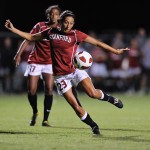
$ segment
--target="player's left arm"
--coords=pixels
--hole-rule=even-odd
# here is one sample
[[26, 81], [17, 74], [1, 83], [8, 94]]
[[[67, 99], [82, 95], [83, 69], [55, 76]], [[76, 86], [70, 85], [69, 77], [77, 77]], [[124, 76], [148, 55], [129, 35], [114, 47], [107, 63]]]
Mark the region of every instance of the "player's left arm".
[[116, 49], [103, 42], [96, 39], [90, 36], [88, 36], [84, 41], [91, 44], [102, 48], [113, 53], [118, 54], [118, 55], [123, 53], [125, 51], [131, 50], [128, 48]]

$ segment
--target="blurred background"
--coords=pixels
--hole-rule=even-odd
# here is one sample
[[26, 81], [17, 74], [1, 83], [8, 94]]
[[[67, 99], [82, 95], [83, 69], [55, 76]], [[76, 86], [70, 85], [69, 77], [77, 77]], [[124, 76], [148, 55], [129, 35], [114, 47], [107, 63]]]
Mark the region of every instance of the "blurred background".
[[[27, 64], [27, 58], [32, 49], [32, 45], [27, 47], [22, 56], [22, 61], [16, 69], [12, 62], [12, 61], [23, 39], [17, 36], [6, 29], [4, 27], [5, 20], [9, 18], [16, 27], [28, 33], [37, 22], [46, 20], [45, 11], [49, 5], [58, 4], [62, 10], [72, 10], [76, 16], [76, 21], [75, 28], [101, 40], [115, 48], [123, 48], [128, 47], [132, 50], [122, 55], [117, 55], [106, 52], [99, 48], [86, 44], [81, 44], [78, 50], [86, 50], [93, 56], [94, 62], [91, 68], [87, 70], [87, 71], [91, 77], [96, 88], [101, 88], [106, 91], [111, 92], [121, 92], [129, 94], [137, 93], [144, 94], [149, 94], [150, 88], [150, 35], [149, 6], [146, 1], [139, 2], [123, 1], [118, 2], [109, 0], [101, 1], [94, 0], [89, 2], [88, 1], [68, 0], [43, 0], [39, 2], [34, 0], [14, 0], [12, 1], [4, 0], [0, 2], [0, 94], [7, 93], [22, 93], [26, 92], [26, 80], [23, 75]], [[39, 92], [43, 91], [42, 80], [39, 83]], [[82, 88], [80, 88], [82, 92]]]

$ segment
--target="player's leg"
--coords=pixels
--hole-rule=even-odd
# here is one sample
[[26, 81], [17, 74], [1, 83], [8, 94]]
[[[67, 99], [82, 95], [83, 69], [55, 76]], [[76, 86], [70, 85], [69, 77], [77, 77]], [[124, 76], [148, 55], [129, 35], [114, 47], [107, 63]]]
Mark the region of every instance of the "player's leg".
[[32, 120], [31, 118], [30, 125], [33, 126], [34, 126], [36, 122], [36, 119], [38, 115], [37, 100], [37, 95], [36, 93], [38, 84], [39, 76], [33, 76], [29, 75], [28, 78], [27, 86], [28, 90], [28, 99], [33, 111]]
[[78, 98], [77, 92], [75, 87], [72, 87], [72, 90], [73, 94], [75, 97], [79, 105], [82, 107], [81, 103]]
[[93, 134], [98, 135], [100, 134], [98, 125], [94, 122], [90, 116], [83, 108], [83, 106], [82, 108], [78, 102], [77, 102], [76, 98], [73, 93], [72, 88], [70, 89], [62, 95], [64, 96], [64, 97], [74, 110], [79, 118], [85, 123], [91, 127]]
[[86, 92], [88, 95], [89, 96], [92, 98], [98, 99], [103, 101], [107, 101], [112, 104], [119, 108], [122, 108], [123, 106], [123, 105], [122, 101], [112, 96], [107, 94], [101, 90], [99, 89], [95, 89], [95, 88], [90, 78], [88, 77], [84, 79], [80, 82], [84, 88]]
[[43, 76], [44, 84], [45, 97], [44, 98], [44, 114], [43, 119], [42, 126], [49, 127], [51, 126], [48, 122], [49, 115], [52, 107], [53, 99], [53, 93], [54, 79], [52, 74], [47, 73], [43, 73], [42, 76]]

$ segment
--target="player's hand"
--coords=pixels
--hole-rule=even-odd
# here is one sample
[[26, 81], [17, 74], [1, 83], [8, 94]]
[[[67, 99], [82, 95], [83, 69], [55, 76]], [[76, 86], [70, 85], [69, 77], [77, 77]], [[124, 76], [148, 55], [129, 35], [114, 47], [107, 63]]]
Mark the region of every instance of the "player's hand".
[[117, 49], [117, 54], [121, 54], [125, 52], [125, 51], [129, 51], [131, 49], [127, 48], [124, 48], [126, 49]]
[[14, 28], [14, 27], [10, 20], [8, 19], [7, 21], [6, 19], [5, 26], [7, 29], [12, 31]]

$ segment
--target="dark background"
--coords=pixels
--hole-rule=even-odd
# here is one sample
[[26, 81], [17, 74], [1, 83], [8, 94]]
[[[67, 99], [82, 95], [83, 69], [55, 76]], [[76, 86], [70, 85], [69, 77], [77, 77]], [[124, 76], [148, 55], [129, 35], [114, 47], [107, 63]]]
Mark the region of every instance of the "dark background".
[[68, 9], [73, 11], [76, 16], [76, 25], [75, 27], [82, 31], [86, 32], [92, 29], [99, 33], [103, 32], [107, 30], [116, 30], [116, 29], [128, 31], [133, 31], [140, 27], [144, 27], [147, 30], [149, 30], [150, 24], [150, 8], [148, 4], [148, 0], [146, 1], [132, 2], [132, 0], [124, 1], [104, 0], [106, 1], [98, 0], [44, 0], [0, 0], [0, 31], [8, 31], [4, 26], [5, 20], [9, 18], [14, 24], [18, 28], [24, 31], [28, 31], [39, 21], [46, 20], [45, 15], [45, 10], [49, 5], [57, 4], [64, 10]]

